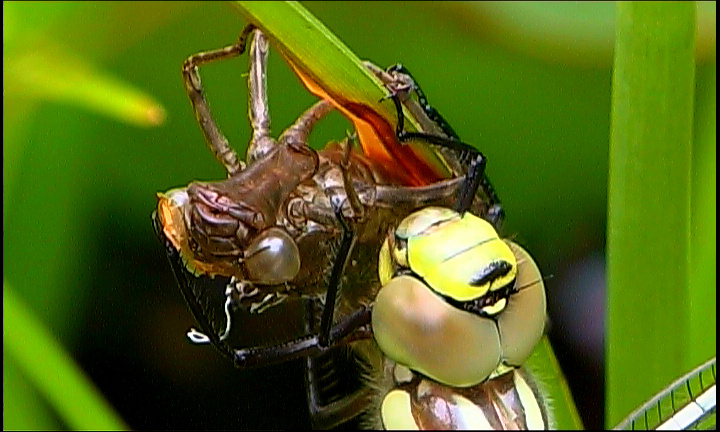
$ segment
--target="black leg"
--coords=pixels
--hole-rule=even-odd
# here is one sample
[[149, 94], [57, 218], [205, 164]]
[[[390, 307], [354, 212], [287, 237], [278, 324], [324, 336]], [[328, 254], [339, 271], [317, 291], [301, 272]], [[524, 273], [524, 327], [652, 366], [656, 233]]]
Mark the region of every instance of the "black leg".
[[410, 72], [410, 71], [401, 64], [396, 64], [388, 68], [387, 72], [391, 74], [399, 73], [408, 76], [414, 84], [414, 90], [418, 98], [418, 103], [420, 104], [428, 118], [437, 124], [450, 139], [460, 141], [460, 138], [449, 124], [434, 107], [430, 105], [424, 92], [413, 75]]
[[232, 358], [236, 366], [242, 368], [261, 366], [282, 362], [297, 358], [318, 355], [335, 346], [346, 344], [359, 340], [371, 338], [373, 334], [368, 327], [371, 316], [371, 307], [365, 307], [355, 312], [336, 325], [332, 326], [329, 330], [326, 344], [321, 343], [320, 334], [316, 334], [297, 339], [281, 344], [273, 346], [233, 349]]
[[[492, 185], [485, 175], [486, 158], [480, 151], [456, 138], [450, 138], [418, 132], [408, 132], [404, 130], [404, 116], [401, 102], [397, 96], [393, 94], [389, 96], [395, 105], [398, 118], [396, 129], [396, 135], [401, 142], [411, 140], [419, 140], [450, 149], [458, 153], [458, 160], [463, 161], [469, 159], [465, 182], [459, 192], [455, 210], [461, 213], [468, 211], [478, 190], [481, 186], [488, 199], [488, 209], [484, 217], [498, 228], [504, 218], [502, 207]], [[440, 128], [449, 136], [458, 137], [444, 119], [427, 102], [423, 92], [419, 90], [418, 97], [422, 94], [423, 100], [419, 102], [425, 107], [426, 114], [429, 108], [435, 113], [434, 121], [441, 121]], [[414, 91], [418, 92], [420, 87], [416, 86]]]
[[320, 328], [319, 342], [322, 346], [327, 347], [330, 341], [330, 330], [333, 322], [333, 318], [336, 300], [340, 285], [341, 279], [352, 252], [356, 238], [354, 231], [350, 228], [349, 224], [342, 213], [341, 206], [337, 206], [335, 210], [336, 215], [343, 229], [343, 234], [339, 249], [332, 269], [328, 283], [328, 289], [326, 294], [325, 303]]

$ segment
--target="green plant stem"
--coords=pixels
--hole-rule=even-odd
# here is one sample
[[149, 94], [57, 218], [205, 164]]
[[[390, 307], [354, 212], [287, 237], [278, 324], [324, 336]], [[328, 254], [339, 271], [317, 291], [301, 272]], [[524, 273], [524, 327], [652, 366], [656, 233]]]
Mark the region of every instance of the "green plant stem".
[[685, 346], [683, 342], [688, 330], [689, 308], [690, 195], [694, 86], [694, 50], [696, 6], [694, 2], [644, 3], [620, 2], [617, 8], [617, 32], [613, 81], [608, 213], [608, 279], [607, 388], [606, 425], [614, 425], [633, 409], [683, 372]]

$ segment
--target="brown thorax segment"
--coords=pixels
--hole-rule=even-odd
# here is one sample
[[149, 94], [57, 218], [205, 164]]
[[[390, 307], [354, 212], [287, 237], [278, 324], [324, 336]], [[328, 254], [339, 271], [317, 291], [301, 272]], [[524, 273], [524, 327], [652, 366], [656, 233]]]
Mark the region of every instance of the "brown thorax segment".
[[306, 146], [279, 145], [262, 159], [224, 181], [204, 183], [194, 182], [188, 187], [189, 205], [186, 211], [186, 222], [189, 233], [199, 246], [194, 252], [199, 259], [223, 258], [229, 256], [241, 256], [250, 239], [265, 229], [277, 225], [278, 211], [298, 185], [312, 177], [318, 167], [318, 158], [316, 153]]

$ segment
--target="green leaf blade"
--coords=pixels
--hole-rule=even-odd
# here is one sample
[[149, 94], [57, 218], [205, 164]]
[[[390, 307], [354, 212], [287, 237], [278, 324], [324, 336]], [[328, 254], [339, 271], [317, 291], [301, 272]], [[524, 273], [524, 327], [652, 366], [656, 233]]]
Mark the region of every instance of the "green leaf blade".
[[12, 357], [25, 374], [70, 428], [80, 430], [127, 430], [128, 428], [93, 384], [43, 325], [14, 293], [7, 283], [4, 283], [3, 297], [4, 309], [4, 347], [6, 354]]
[[685, 359], [683, 342], [688, 330], [691, 163], [694, 93], [695, 3], [618, 3], [610, 157], [608, 233], [608, 286], [607, 393], [606, 424], [612, 425], [682, 372]]

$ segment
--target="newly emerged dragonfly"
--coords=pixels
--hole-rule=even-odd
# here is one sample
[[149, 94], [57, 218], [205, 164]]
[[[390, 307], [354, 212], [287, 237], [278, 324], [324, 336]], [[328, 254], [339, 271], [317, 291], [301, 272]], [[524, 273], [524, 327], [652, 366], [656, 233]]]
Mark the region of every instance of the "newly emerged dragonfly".
[[[199, 122], [213, 152], [228, 170], [228, 180], [192, 184], [160, 195], [154, 227], [164, 243], [179, 285], [201, 329], [188, 334], [195, 342], [210, 342], [242, 368], [308, 356], [308, 398], [315, 425], [328, 428], [370, 409], [371, 422], [391, 426], [398, 417], [407, 426], [408, 415], [424, 417], [421, 426], [548, 426], [548, 417], [537, 388], [519, 368], [543, 332], [545, 310], [543, 281], [530, 256], [516, 245], [498, 239], [495, 226], [503, 219], [499, 201], [484, 174], [485, 159], [480, 153], [460, 141], [450, 127], [428, 104], [417, 88], [418, 99], [401, 99], [397, 90], [390, 94], [398, 112], [395, 140], [422, 140], [439, 147], [455, 177], [412, 187], [405, 177], [352, 148], [348, 140], [315, 152], [305, 142], [314, 125], [333, 108], [327, 100], [316, 103], [276, 140], [270, 137], [265, 77], [268, 43], [260, 32], [249, 27], [234, 46], [190, 57], [183, 66], [186, 87]], [[196, 68], [204, 63], [241, 54], [251, 34], [250, 113], [253, 136], [243, 165], [213, 121]], [[461, 339], [445, 346], [466, 361], [460, 370], [405, 349], [413, 345], [400, 339], [402, 326], [424, 325], [411, 319], [390, 321], [398, 316], [396, 288], [409, 282], [418, 293], [430, 294], [445, 311], [447, 327], [438, 335], [423, 334], [415, 326], [416, 335], [427, 341], [438, 341], [452, 333]], [[311, 310], [306, 334], [278, 345], [237, 348], [230, 343], [236, 313], [259, 313], [289, 297], [308, 299]], [[327, 396], [318, 366], [348, 355], [342, 348], [351, 342], [353, 361], [359, 361], [365, 374], [386, 387], [376, 400], [385, 401], [388, 394], [401, 395], [373, 407], [372, 388], [364, 387], [349, 394]], [[454, 232], [460, 238], [480, 240], [457, 249], [458, 242], [441, 242], [447, 252], [476, 273], [458, 273], [455, 283], [438, 261], [414, 262], [424, 254], [406, 246], [440, 228], [441, 238]], [[422, 118], [423, 132], [405, 132], [403, 104]], [[431, 409], [443, 400], [447, 407], [472, 407], [446, 419]], [[395, 85], [394, 76], [412, 80], [401, 67], [373, 73]], [[400, 301], [411, 312], [423, 313], [422, 305], [406, 299]], [[461, 372], [462, 378], [447, 375], [447, 371]], [[381, 350], [371, 339], [383, 339]], [[525, 411], [538, 415], [526, 421]], [[404, 405], [398, 397], [414, 401]], [[218, 279], [225, 288], [217, 292]]]

